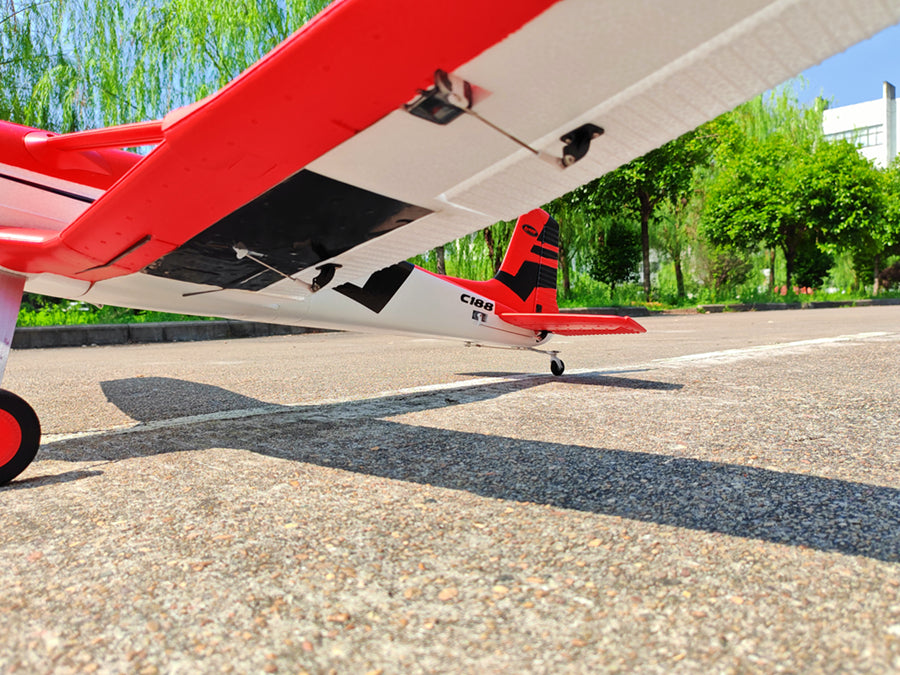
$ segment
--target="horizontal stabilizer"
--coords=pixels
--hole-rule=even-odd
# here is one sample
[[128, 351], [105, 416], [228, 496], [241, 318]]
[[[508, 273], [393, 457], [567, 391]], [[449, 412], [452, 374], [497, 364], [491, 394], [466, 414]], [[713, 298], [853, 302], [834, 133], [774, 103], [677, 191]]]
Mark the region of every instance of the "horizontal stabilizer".
[[501, 319], [516, 326], [537, 331], [546, 331], [561, 335], [633, 334], [647, 332], [644, 328], [631, 318], [626, 316], [544, 313], [498, 313]]

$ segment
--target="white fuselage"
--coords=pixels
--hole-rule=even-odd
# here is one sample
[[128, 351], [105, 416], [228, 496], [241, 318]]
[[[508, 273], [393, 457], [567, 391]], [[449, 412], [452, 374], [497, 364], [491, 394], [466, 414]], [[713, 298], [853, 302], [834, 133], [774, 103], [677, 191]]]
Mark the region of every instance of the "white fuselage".
[[448, 338], [485, 345], [532, 347], [547, 340], [533, 331], [517, 327], [501, 320], [494, 311], [493, 302], [444, 278], [429, 273], [416, 267], [378, 312], [329, 287], [302, 297], [270, 294], [265, 291], [218, 290], [205, 286], [142, 274], [133, 274], [92, 284], [50, 274], [32, 275], [26, 283], [26, 291], [102, 305], [111, 305], [150, 310], [311, 327]]

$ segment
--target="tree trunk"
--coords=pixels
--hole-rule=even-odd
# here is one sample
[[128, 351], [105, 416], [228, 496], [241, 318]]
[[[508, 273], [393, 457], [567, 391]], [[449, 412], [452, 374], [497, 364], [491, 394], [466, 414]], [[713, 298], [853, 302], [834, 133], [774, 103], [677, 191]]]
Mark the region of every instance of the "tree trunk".
[[484, 238], [487, 246], [489, 258], [495, 275], [499, 272], [500, 265], [502, 261], [498, 260], [496, 249], [496, 244], [490, 227], [485, 227], [483, 231]]
[[641, 229], [641, 237], [643, 272], [643, 287], [645, 300], [649, 302], [651, 297], [650, 270], [650, 264], [649, 225], [649, 221], [653, 208], [649, 196], [645, 192], [639, 193], [640, 205]]
[[873, 265], [873, 295], [878, 295], [880, 291], [880, 280], [879, 278], [881, 270], [880, 267], [880, 254], [876, 254], [874, 258]]
[[558, 264], [562, 272], [562, 281], [563, 297], [568, 297], [570, 293], [571, 287], [570, 273], [568, 257], [566, 250], [561, 245], [559, 252]]
[[440, 246], [435, 248], [436, 260], [436, 268], [437, 274], [446, 275], [445, 258], [445, 251], [444, 246]]
[[683, 272], [680, 257], [678, 256], [673, 258], [676, 279], [677, 291], [677, 295], [678, 299], [683, 299], [686, 297]]
[[784, 243], [782, 247], [785, 258], [786, 276], [785, 284], [788, 293], [793, 292], [793, 278], [796, 259], [799, 250], [803, 241], [804, 229], [796, 226], [789, 226], [785, 232]]
[[788, 294], [792, 292], [792, 279], [795, 255], [795, 251], [790, 249], [788, 246], [784, 248], [786, 271], [786, 279], [785, 283]]
[[770, 252], [769, 269], [770, 272], [768, 281], [769, 291], [770, 295], [774, 293], [775, 279], [775, 273], [776, 249], [772, 248]]

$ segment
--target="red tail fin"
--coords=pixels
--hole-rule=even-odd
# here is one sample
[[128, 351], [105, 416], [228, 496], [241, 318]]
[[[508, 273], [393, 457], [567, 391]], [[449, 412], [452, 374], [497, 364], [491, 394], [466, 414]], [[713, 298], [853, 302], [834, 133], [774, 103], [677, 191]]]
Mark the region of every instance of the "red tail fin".
[[646, 330], [629, 317], [599, 315], [559, 314], [556, 296], [559, 249], [559, 225], [544, 210], [536, 209], [519, 217], [500, 270], [493, 279], [486, 281], [453, 280], [456, 284], [487, 297], [496, 302], [496, 314], [508, 323], [540, 333], [556, 333], [564, 335], [583, 335], [641, 333]]
[[551, 216], [541, 209], [536, 209], [519, 217], [501, 267], [495, 278], [505, 290], [498, 299], [509, 307], [518, 311], [540, 313], [545, 312], [554, 313], [558, 311], [556, 294], [559, 251], [559, 226]]
[[644, 328], [628, 317], [593, 315], [558, 314], [556, 285], [559, 249], [559, 225], [543, 210], [535, 210], [519, 218], [501, 269], [491, 283], [496, 284], [492, 291], [498, 297], [497, 287], [506, 292], [499, 299], [514, 311], [498, 310], [498, 316], [511, 324], [541, 332], [549, 332], [565, 335], [589, 335], [645, 332]]
[[490, 298], [499, 305], [497, 310], [528, 313], [557, 313], [556, 286], [559, 251], [559, 226], [544, 210], [536, 209], [518, 218], [505, 256], [499, 271], [493, 279], [486, 281], [474, 281], [453, 278], [453, 281], [461, 286]]

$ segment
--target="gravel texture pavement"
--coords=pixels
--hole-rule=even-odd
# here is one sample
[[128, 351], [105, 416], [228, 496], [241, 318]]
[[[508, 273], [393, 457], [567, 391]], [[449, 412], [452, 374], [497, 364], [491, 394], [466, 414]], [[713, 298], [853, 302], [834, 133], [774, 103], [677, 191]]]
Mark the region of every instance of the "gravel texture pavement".
[[532, 353], [469, 349], [437, 341], [327, 334], [206, 343], [14, 351], [4, 385], [33, 402], [48, 435], [34, 465], [0, 494], [0, 673], [595, 673], [892, 673], [900, 668], [900, 307], [643, 318], [647, 335], [557, 341], [570, 370], [561, 379], [542, 374], [549, 364]]

